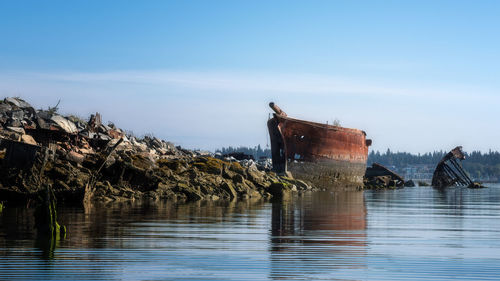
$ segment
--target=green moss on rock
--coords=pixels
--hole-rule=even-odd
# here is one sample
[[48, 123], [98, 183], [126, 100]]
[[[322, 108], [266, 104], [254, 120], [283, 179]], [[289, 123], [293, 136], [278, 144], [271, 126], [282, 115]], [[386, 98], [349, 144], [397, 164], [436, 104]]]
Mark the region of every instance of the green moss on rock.
[[160, 168], [164, 170], [169, 169], [176, 172], [182, 170], [183, 167], [184, 169], [185, 163], [185, 162], [181, 160], [177, 159], [159, 159], [157, 162], [157, 164]]
[[193, 162], [192, 167], [195, 167], [201, 171], [204, 172], [212, 174], [221, 174], [223, 169], [224, 163], [224, 161], [211, 157], [201, 157], [196, 159], [194, 163]]
[[291, 191], [290, 186], [290, 184], [285, 182], [273, 182], [267, 189], [267, 190], [272, 196], [277, 197], [281, 197], [286, 193], [290, 192]]
[[228, 163], [228, 167], [231, 171], [235, 172], [244, 176], [246, 176], [246, 170], [242, 167], [240, 163], [236, 162], [230, 162], [232, 163]]

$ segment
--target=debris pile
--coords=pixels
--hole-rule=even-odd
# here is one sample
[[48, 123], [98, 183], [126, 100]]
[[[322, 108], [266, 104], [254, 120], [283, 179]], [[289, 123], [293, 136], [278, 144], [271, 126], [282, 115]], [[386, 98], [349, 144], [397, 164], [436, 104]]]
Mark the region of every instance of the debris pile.
[[394, 172], [382, 165], [377, 163], [373, 163], [371, 167], [367, 167], [364, 178], [364, 189], [371, 189], [400, 188], [404, 186], [405, 182], [403, 178]]
[[415, 187], [416, 185], [414, 181], [410, 179], [411, 180], [405, 181], [404, 186], [407, 187]]
[[285, 182], [288, 190], [304, 191], [314, 189], [308, 184], [298, 180], [282, 178], [270, 171], [270, 160], [237, 159], [232, 156], [215, 155], [209, 152], [193, 151], [174, 146], [172, 143], [150, 136], [138, 138], [118, 128], [113, 123], [103, 124], [100, 113], [92, 114], [87, 122], [75, 116], [63, 116], [57, 113], [58, 106], [44, 110], [36, 110], [25, 101], [19, 98], [5, 98], [0, 104], [0, 158], [2, 162], [0, 173], [0, 199], [5, 200], [21, 200], [36, 197], [42, 183], [51, 187], [56, 197], [62, 201], [81, 201], [86, 200], [112, 201], [147, 198], [156, 200], [166, 198], [184, 200], [250, 198], [271, 197], [275, 189], [269, 187], [274, 183]]
[[167, 155], [178, 155], [183, 154], [173, 144], [156, 138], [147, 136], [140, 140], [132, 135], [127, 136], [124, 131], [118, 128], [112, 123], [106, 125], [102, 123], [101, 115], [97, 113], [91, 116], [88, 122], [74, 116], [64, 116], [57, 114], [57, 106], [44, 110], [36, 110], [27, 102], [18, 98], [5, 98], [0, 104], [0, 137], [32, 145], [54, 146], [55, 152], [60, 155], [64, 155], [70, 160], [82, 163], [86, 155], [90, 155], [103, 150], [115, 144], [120, 139], [124, 139], [118, 150], [140, 153], [146, 153], [153, 158], [157, 159]]
[[432, 185], [435, 187], [442, 188], [456, 185], [457, 186], [465, 186], [471, 188], [480, 188], [484, 187], [479, 183], [473, 182], [463, 168], [459, 161], [465, 160], [465, 155], [462, 150], [462, 146], [457, 146], [443, 157], [438, 164], [434, 172], [432, 180]]

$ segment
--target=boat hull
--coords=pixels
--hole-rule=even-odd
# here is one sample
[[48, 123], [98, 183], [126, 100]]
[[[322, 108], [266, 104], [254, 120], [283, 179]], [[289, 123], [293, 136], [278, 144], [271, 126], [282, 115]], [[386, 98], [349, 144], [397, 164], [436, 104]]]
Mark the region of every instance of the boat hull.
[[273, 118], [268, 121], [268, 127], [271, 138], [273, 168], [277, 173], [290, 172], [296, 178], [308, 181], [320, 188], [340, 190], [357, 190], [362, 189], [368, 153], [368, 147], [372, 142], [366, 139], [366, 135], [363, 131], [295, 119], [275, 114]]

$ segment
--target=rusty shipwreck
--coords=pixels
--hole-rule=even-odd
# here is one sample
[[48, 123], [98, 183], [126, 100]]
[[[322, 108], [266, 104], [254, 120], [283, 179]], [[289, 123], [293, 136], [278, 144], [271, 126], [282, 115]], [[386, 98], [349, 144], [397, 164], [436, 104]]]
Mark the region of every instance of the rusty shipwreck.
[[368, 154], [368, 148], [371, 144], [371, 140], [366, 138], [366, 133], [362, 130], [346, 128], [339, 126], [318, 123], [291, 118], [275, 104], [271, 102], [269, 105], [274, 112], [273, 117], [267, 122], [271, 143], [273, 170], [278, 173], [285, 173], [289, 172], [296, 178], [308, 181], [317, 187], [333, 190], [358, 190], [363, 188], [363, 177], [365, 173]]

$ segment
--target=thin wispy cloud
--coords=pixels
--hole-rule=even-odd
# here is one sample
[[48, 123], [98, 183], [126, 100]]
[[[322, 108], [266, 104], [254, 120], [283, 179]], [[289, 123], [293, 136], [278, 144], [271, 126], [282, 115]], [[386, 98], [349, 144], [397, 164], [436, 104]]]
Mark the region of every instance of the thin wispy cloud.
[[415, 97], [433, 100], [439, 100], [455, 98], [470, 99], [473, 90], [475, 100], [480, 99], [490, 99], [495, 96], [490, 94], [482, 89], [475, 89], [471, 85], [468, 90], [464, 90], [462, 85], [442, 85], [437, 87], [408, 85], [392, 81], [384, 82], [375, 82], [365, 78], [342, 77], [317, 74], [259, 73], [217, 72], [154, 71], [118, 71], [114, 72], [71, 72], [37, 73], [30, 72], [10, 74], [0, 74], [3, 83], [7, 83], [6, 77], [13, 77], [17, 80], [26, 80], [48, 83], [69, 82], [91, 84], [122, 84], [126, 87], [131, 84], [155, 86], [160, 87], [177, 87], [204, 90], [209, 90], [233, 92], [274, 93], [305, 94], [313, 96], [319, 96], [331, 94], [346, 94], [376, 97]]

